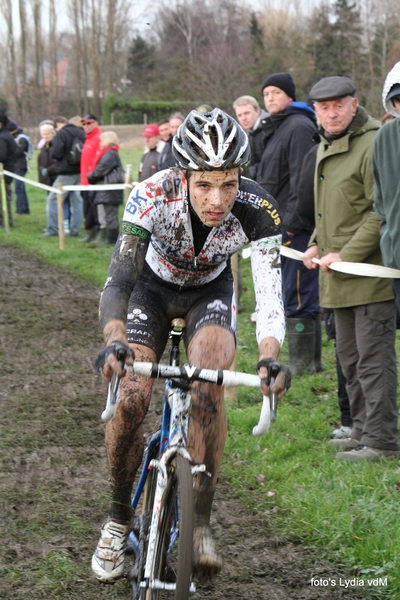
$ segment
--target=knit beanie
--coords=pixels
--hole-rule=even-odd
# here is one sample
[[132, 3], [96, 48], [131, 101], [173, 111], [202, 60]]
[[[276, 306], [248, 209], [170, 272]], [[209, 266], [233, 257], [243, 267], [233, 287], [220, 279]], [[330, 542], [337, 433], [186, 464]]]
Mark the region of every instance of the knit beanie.
[[269, 86], [274, 86], [282, 90], [294, 101], [296, 101], [296, 90], [294, 82], [291, 75], [288, 73], [277, 73], [269, 76], [263, 83], [261, 89], [262, 94], [265, 88]]

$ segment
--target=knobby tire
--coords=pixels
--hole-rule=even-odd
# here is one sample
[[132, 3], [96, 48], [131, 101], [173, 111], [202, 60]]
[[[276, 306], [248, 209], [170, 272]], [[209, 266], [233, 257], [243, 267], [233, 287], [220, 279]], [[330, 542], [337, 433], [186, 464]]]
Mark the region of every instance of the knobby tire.
[[[194, 508], [193, 487], [193, 481], [190, 464], [187, 459], [177, 454], [170, 465], [168, 483], [161, 506], [160, 523], [161, 523], [155, 550], [154, 571], [154, 576], [161, 581], [176, 580], [176, 588], [173, 596], [173, 592], [165, 590], [149, 590], [145, 600], [159, 600], [163, 599], [188, 600], [190, 587], [192, 566]], [[175, 543], [175, 547], [167, 556], [167, 551], [170, 544], [171, 528], [173, 526], [176, 498], [178, 498], [178, 528], [179, 534]]]

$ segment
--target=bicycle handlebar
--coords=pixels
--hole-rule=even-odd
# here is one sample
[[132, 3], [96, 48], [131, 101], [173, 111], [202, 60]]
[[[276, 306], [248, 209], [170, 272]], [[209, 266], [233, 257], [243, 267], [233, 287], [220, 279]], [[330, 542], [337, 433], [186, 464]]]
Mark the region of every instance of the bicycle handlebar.
[[[259, 376], [251, 374], [226, 370], [199, 369], [194, 366], [185, 365], [179, 366], [173, 366], [162, 364], [146, 362], [136, 362], [132, 365], [125, 365], [125, 371], [151, 378], [173, 378], [182, 379], [189, 382], [196, 381], [205, 381], [221, 385], [225, 387], [243, 385], [249, 387], [260, 387], [261, 381]], [[106, 422], [110, 420], [115, 412], [118, 386], [120, 377], [114, 374], [109, 385], [106, 407], [101, 416], [102, 420]], [[270, 401], [268, 396], [263, 396], [263, 402], [259, 422], [253, 429], [253, 436], [260, 436], [268, 430], [271, 422]]]

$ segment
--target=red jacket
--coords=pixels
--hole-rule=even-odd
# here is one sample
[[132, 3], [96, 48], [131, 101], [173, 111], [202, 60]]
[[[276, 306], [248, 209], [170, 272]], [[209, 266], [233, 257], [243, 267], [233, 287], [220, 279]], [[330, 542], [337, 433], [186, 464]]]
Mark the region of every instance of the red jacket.
[[87, 178], [88, 174], [95, 169], [97, 151], [100, 149], [100, 139], [101, 131], [99, 127], [96, 127], [92, 132], [86, 135], [86, 140], [83, 146], [81, 157], [80, 167], [80, 171], [81, 179], [80, 181], [82, 185], [89, 185], [89, 182]]

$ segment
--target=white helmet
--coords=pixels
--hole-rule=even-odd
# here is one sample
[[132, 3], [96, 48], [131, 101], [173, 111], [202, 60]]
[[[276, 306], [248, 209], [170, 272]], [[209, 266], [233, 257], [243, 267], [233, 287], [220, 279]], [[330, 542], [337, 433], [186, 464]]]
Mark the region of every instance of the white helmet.
[[226, 170], [244, 165], [250, 159], [250, 149], [248, 136], [239, 124], [229, 115], [220, 109], [216, 108], [210, 112], [202, 113], [192, 110], [181, 125], [172, 142], [172, 151], [178, 165], [184, 169], [203, 171]]

